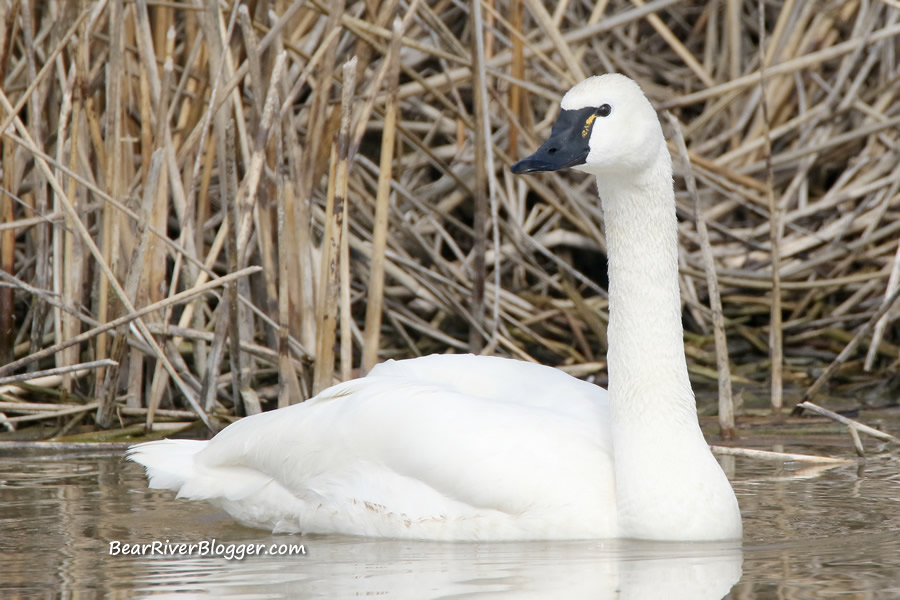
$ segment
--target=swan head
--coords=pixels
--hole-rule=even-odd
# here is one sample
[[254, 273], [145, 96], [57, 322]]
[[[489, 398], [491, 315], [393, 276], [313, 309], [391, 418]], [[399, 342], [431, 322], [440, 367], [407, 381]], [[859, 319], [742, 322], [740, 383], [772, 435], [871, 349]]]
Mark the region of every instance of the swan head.
[[535, 153], [513, 165], [512, 172], [517, 174], [559, 170], [565, 168], [572, 168], [602, 177], [636, 174], [655, 165], [661, 151], [665, 149], [665, 141], [656, 111], [636, 83], [624, 75], [613, 73], [588, 78], [571, 88], [561, 100], [561, 113], [552, 127], [550, 137]]

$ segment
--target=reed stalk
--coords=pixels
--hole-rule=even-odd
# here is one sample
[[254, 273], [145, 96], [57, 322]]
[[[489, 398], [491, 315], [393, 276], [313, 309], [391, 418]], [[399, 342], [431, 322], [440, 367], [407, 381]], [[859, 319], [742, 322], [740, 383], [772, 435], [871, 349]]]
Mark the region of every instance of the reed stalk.
[[703, 215], [702, 207], [685, 142], [679, 122], [671, 113], [667, 113], [668, 120], [675, 134], [676, 147], [680, 156], [688, 193], [692, 198], [697, 231], [699, 237], [712, 317], [715, 346], [718, 384], [718, 419], [721, 437], [726, 440], [734, 439], [735, 435], [735, 413], [726, 333], [720, 293], [708, 230]]
[[389, 91], [384, 111], [384, 122], [382, 136], [374, 222], [370, 275], [366, 309], [364, 346], [361, 370], [364, 374], [371, 370], [378, 361], [378, 355], [384, 298], [385, 258], [387, 239], [390, 196], [390, 188], [393, 172], [395, 140], [395, 130], [398, 110], [396, 92], [399, 75], [399, 64], [403, 22], [397, 17], [393, 24], [393, 35], [387, 60], [389, 65], [386, 81], [386, 86]]
[[[784, 359], [782, 320], [781, 263], [782, 215], [781, 201], [775, 199], [774, 186], [774, 171], [772, 159], [772, 146], [770, 130], [770, 115], [765, 73], [765, 58], [760, 64], [760, 79], [761, 97], [760, 108], [764, 130], [766, 173], [766, 194], [768, 202], [771, 285], [771, 304], [769, 330], [770, 362], [770, 402], [772, 413], [778, 417], [783, 407], [783, 363]], [[765, 50], [765, 4], [760, 0], [758, 4], [759, 10], [758, 14], [761, 36], [759, 51], [761, 55]]]

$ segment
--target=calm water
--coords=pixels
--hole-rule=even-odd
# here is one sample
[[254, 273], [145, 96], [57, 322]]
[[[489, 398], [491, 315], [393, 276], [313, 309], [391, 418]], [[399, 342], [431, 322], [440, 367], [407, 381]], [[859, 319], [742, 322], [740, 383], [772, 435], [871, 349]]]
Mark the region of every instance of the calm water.
[[[661, 544], [630, 542], [438, 543], [358, 539], [349, 537], [270, 535], [235, 525], [228, 517], [205, 504], [175, 500], [170, 493], [147, 490], [140, 468], [112, 454], [0, 457], [0, 597], [124, 597], [164, 595], [246, 598], [549, 598], [701, 599], [710, 598], [900, 598], [900, 451], [872, 456], [865, 465], [827, 469], [736, 459], [726, 463], [744, 514], [745, 540], [727, 544]], [[110, 555], [110, 543], [195, 543], [213, 539], [235, 553], [247, 544], [301, 544], [306, 554], [289, 556], [247, 556], [242, 560], [192, 555]], [[846, 455], [846, 447], [821, 450]]]

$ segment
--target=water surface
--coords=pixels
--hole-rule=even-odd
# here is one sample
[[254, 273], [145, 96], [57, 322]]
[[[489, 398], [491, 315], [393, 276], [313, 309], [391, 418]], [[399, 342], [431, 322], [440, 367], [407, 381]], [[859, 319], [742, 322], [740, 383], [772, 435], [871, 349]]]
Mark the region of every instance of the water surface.
[[[362, 539], [336, 536], [273, 535], [237, 526], [224, 514], [203, 503], [175, 500], [172, 493], [148, 490], [141, 469], [116, 454], [0, 456], [0, 597], [48, 597], [94, 591], [98, 596], [125, 597], [176, 594], [180, 597], [279, 598], [614, 598], [716, 599], [721, 598], [900, 598], [900, 453], [883, 451], [863, 464], [831, 468], [766, 463], [747, 459], [724, 459], [744, 514], [744, 541], [714, 544], [669, 544], [609, 541], [504, 543], [444, 543]], [[110, 554], [110, 544], [198, 544], [205, 540], [237, 554], [246, 544], [302, 546], [306, 554], [246, 556], [242, 560], [196, 554]], [[847, 447], [820, 450], [846, 456]]]

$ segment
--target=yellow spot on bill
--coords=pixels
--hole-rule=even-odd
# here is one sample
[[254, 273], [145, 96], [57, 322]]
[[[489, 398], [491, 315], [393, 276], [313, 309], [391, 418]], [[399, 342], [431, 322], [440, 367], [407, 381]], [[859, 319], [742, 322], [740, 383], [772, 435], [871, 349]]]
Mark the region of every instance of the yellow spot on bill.
[[591, 127], [592, 122], [596, 119], [596, 114], [591, 114], [587, 119], [583, 128], [582, 133], [583, 138], [587, 137]]

